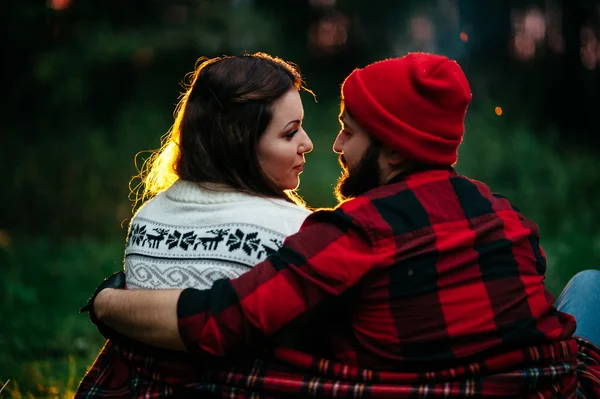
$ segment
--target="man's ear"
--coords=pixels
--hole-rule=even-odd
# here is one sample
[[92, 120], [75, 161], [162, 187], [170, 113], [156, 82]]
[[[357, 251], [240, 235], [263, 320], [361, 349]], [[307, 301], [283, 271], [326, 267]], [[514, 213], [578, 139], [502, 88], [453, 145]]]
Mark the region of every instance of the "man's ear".
[[404, 162], [404, 158], [395, 150], [387, 146], [383, 146], [381, 153], [383, 157], [383, 161], [394, 169], [400, 166]]

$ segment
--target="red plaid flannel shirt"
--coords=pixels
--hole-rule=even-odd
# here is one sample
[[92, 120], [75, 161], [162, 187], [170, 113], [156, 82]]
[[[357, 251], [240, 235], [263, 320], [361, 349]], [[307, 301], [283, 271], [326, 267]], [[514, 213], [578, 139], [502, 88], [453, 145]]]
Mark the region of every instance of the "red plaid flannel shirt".
[[[588, 342], [571, 338], [576, 323], [571, 316], [555, 311], [552, 295], [544, 288], [545, 259], [539, 244], [538, 226], [528, 220], [502, 196], [492, 194], [486, 185], [466, 178], [451, 170], [426, 171], [404, 176], [330, 210], [317, 211], [309, 217], [298, 234], [288, 238], [280, 250], [236, 280], [220, 280], [209, 290], [185, 289], [178, 302], [179, 330], [188, 350], [200, 361], [174, 370], [174, 363], [149, 353], [136, 358], [128, 346], [114, 351], [135, 365], [136, 381], [146, 378], [151, 384], [142, 389], [147, 397], [169, 396], [177, 389], [214, 394], [219, 397], [360, 397], [381, 398], [494, 396], [547, 397], [600, 397], [600, 350]], [[220, 357], [235, 354], [238, 349], [262, 343], [264, 338], [296, 325], [313, 325], [321, 330], [329, 347], [328, 360], [279, 347], [265, 354], [253, 364], [242, 361], [228, 370], [208, 361], [207, 354]], [[109, 381], [98, 377], [103, 372], [101, 366], [93, 368], [93, 376], [83, 383], [89, 393], [108, 392]], [[330, 322], [314, 325], [313, 315], [330, 315]]]

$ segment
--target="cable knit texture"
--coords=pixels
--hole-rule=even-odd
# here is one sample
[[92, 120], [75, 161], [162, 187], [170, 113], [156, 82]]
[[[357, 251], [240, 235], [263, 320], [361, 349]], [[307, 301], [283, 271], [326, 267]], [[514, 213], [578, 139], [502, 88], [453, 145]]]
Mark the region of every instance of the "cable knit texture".
[[297, 232], [310, 211], [281, 199], [265, 198], [231, 190], [225, 186], [212, 184], [202, 187], [197, 184], [180, 180], [167, 190], [159, 194], [141, 207], [132, 220], [129, 231], [125, 255], [125, 266], [128, 289], [166, 289], [192, 287], [202, 289], [210, 288], [215, 280], [222, 278], [236, 278], [279, 248], [286, 237]]

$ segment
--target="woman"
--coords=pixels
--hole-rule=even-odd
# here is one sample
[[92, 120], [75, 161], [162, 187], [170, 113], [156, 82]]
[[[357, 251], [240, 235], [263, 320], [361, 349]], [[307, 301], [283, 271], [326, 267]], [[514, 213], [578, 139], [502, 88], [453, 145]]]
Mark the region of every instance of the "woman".
[[[163, 146], [144, 166], [140, 199], [148, 200], [135, 215], [130, 226], [125, 255], [126, 280], [129, 289], [147, 288], [160, 289], [191, 287], [209, 288], [215, 280], [225, 277], [237, 277], [280, 247], [285, 237], [296, 232], [309, 213], [295, 193], [305, 160], [304, 155], [312, 150], [313, 144], [302, 127], [303, 109], [299, 91], [303, 88], [301, 76], [295, 66], [262, 53], [234, 57], [223, 57], [205, 60], [197, 67], [191, 77], [191, 82], [177, 108], [175, 122]], [[169, 385], [169, 374], [178, 375], [192, 368], [193, 360], [181, 354], [172, 353], [117, 339], [109, 340], [78, 388], [76, 399], [103, 396], [120, 397], [177, 395], [178, 387]]]

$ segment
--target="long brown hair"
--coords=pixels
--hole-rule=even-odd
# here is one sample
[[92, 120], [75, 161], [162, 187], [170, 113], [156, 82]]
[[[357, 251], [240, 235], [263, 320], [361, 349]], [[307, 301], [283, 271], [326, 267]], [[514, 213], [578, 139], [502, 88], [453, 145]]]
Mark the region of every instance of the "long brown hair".
[[176, 108], [174, 124], [163, 140], [161, 148], [154, 152], [144, 163], [137, 178], [142, 180], [133, 190], [136, 203], [146, 200], [169, 187], [178, 179], [201, 183], [219, 183], [240, 191], [271, 197], [282, 198], [298, 204], [303, 203], [294, 191], [281, 189], [262, 171], [257, 156], [257, 144], [272, 118], [272, 104], [291, 89], [304, 89], [301, 74], [295, 65], [264, 53], [198, 59], [196, 70], [187, 76], [189, 82]]

